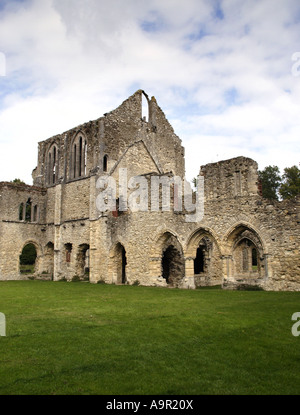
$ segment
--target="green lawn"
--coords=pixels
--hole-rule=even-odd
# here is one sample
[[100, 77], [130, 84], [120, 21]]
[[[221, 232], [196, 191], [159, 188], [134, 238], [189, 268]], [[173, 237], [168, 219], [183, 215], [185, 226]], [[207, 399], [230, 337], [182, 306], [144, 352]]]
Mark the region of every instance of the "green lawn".
[[23, 281], [0, 282], [0, 311], [6, 315], [6, 337], [0, 337], [0, 394], [137, 394], [178, 395], [223, 394], [300, 394], [300, 337], [294, 337], [291, 332], [293, 313], [300, 312], [300, 292], [226, 291], [219, 289], [184, 290], [133, 286], [96, 285], [77, 282]]

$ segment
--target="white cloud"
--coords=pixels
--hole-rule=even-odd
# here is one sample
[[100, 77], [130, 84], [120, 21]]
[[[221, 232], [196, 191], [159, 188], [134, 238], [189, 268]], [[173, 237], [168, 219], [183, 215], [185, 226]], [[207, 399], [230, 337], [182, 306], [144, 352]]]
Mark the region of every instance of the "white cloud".
[[0, 139], [1, 145], [0, 180], [12, 180], [17, 176], [31, 183], [31, 170], [36, 166], [37, 142], [99, 116], [115, 108], [138, 88], [142, 88], [150, 95], [154, 95], [185, 146], [188, 177], [197, 175], [200, 164], [241, 155], [253, 157], [262, 168], [269, 164], [277, 164], [281, 168], [299, 163], [299, 127], [300, 77], [292, 76], [292, 55], [300, 49], [298, 41], [300, 8], [297, 0], [277, 0], [275, 8], [273, 0], [228, 0], [224, 1], [186, 0], [126, 0], [77, 0], [26, 0], [19, 2], [11, 0], [0, 11], [0, 50], [6, 57], [7, 75], [0, 78]]

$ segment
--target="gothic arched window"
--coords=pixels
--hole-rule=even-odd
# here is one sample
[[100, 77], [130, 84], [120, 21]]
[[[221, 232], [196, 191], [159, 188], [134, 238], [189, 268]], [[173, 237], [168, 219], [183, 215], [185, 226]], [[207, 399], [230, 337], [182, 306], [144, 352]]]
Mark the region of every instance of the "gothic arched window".
[[76, 178], [85, 177], [87, 174], [87, 141], [85, 137], [81, 134], [78, 134], [73, 142], [72, 149], [71, 165], [70, 174], [70, 178]]
[[58, 168], [58, 154], [57, 147], [54, 143], [50, 148], [48, 152], [47, 167], [47, 182], [50, 186], [51, 185], [55, 184], [57, 180]]

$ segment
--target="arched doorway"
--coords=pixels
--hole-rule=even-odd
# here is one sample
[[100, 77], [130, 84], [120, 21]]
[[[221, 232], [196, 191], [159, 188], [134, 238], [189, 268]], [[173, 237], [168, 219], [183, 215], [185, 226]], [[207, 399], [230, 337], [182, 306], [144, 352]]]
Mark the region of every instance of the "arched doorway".
[[253, 240], [253, 238], [249, 239], [250, 238], [246, 236], [247, 237], [239, 238], [234, 245], [233, 253], [234, 269], [235, 276], [244, 278], [249, 277], [259, 277], [261, 270], [262, 266], [261, 259], [258, 255], [258, 242]]
[[110, 255], [109, 272], [111, 272], [111, 274], [112, 282], [116, 284], [126, 284], [128, 280], [127, 279], [127, 256], [126, 251], [123, 245], [119, 242], [111, 251]]
[[187, 266], [190, 278], [193, 274], [195, 286], [204, 286], [221, 285], [223, 280], [222, 273], [222, 257], [218, 242], [215, 236], [209, 228], [200, 228], [193, 232], [188, 241], [186, 253], [185, 254], [188, 259], [188, 263]]
[[266, 256], [264, 253], [264, 245], [260, 236], [250, 225], [242, 224], [238, 224], [229, 232], [226, 240], [230, 261], [228, 280], [242, 286], [243, 284], [250, 285], [260, 285], [262, 279], [266, 277]]
[[79, 245], [78, 251], [76, 259], [76, 275], [81, 279], [88, 280], [89, 278], [89, 245], [87, 244], [83, 244]]
[[184, 276], [184, 259], [182, 253], [175, 244], [171, 244], [163, 249], [161, 263], [162, 272], [162, 276], [166, 281], [170, 285], [176, 287], [180, 285]]
[[20, 273], [23, 274], [34, 274], [36, 270], [37, 255], [37, 251], [36, 246], [32, 243], [27, 243], [23, 248], [21, 253], [19, 257], [19, 265]]
[[204, 248], [203, 246], [199, 246], [196, 251], [196, 256], [194, 260], [194, 274], [199, 274], [203, 272], [204, 272], [204, 263], [205, 253]]

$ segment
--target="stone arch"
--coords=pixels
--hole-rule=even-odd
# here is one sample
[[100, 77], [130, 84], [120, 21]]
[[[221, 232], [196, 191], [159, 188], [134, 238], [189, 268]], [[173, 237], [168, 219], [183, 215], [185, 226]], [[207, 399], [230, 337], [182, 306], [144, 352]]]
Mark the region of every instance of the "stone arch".
[[236, 223], [229, 228], [225, 234], [223, 238], [224, 254], [230, 254], [232, 250], [232, 245], [236, 238], [241, 232], [241, 231], [248, 230], [252, 233], [254, 237], [258, 240], [261, 247], [263, 253], [267, 255], [268, 253], [267, 244], [265, 240], [262, 236], [260, 231], [252, 224], [248, 222], [244, 221], [241, 221]]
[[[33, 240], [27, 240], [22, 246], [19, 252], [18, 260], [18, 269], [20, 274], [36, 274], [39, 272], [40, 260], [42, 252], [40, 245], [35, 241]], [[31, 258], [30, 259], [31, 255], [27, 255], [26, 250], [30, 249], [31, 245], [34, 249], [33, 257]], [[28, 260], [24, 259], [29, 256]], [[28, 267], [25, 266], [28, 265]]]
[[222, 284], [223, 279], [222, 276], [222, 255], [220, 245], [213, 231], [207, 228], [198, 228], [192, 233], [187, 242], [185, 255], [186, 259], [186, 275], [194, 278], [195, 285], [198, 286], [217, 285]]
[[149, 121], [149, 99], [147, 95], [143, 90], [141, 95], [142, 103], [142, 119], [147, 122]]
[[88, 162], [88, 141], [86, 135], [82, 131], [78, 131], [73, 139], [71, 143], [70, 159], [69, 178], [73, 179], [85, 177], [87, 176]]
[[249, 284], [253, 285], [257, 283], [259, 279], [267, 277], [268, 269], [267, 258], [268, 256], [265, 242], [260, 233], [251, 225], [247, 223], [238, 223], [229, 230], [226, 234], [224, 239], [228, 260], [229, 258], [228, 269], [228, 280], [243, 284]]
[[176, 235], [172, 231], [165, 230], [156, 240], [156, 241], [153, 245], [150, 261], [150, 271], [152, 277], [156, 277], [164, 285], [168, 285], [172, 287], [178, 287], [183, 286], [185, 274], [185, 263], [183, 249]]
[[50, 146], [47, 152], [46, 157], [46, 180], [48, 185], [52, 185], [56, 184], [58, 177], [59, 156], [58, 147], [56, 143], [55, 142], [50, 145]]
[[119, 242], [111, 249], [110, 253], [109, 262], [109, 272], [111, 276], [112, 282], [112, 283], [119, 284], [123, 284], [127, 283], [127, 277], [126, 273], [127, 259], [126, 250], [124, 246], [121, 242]]
[[170, 238], [175, 238], [178, 242], [181, 248], [181, 245], [180, 240], [178, 234], [172, 230], [168, 229], [164, 229], [164, 230], [159, 232], [153, 239], [153, 241], [151, 251], [151, 257], [156, 257], [160, 255], [163, 247], [167, 242]]

